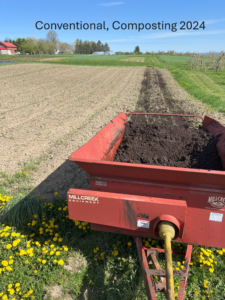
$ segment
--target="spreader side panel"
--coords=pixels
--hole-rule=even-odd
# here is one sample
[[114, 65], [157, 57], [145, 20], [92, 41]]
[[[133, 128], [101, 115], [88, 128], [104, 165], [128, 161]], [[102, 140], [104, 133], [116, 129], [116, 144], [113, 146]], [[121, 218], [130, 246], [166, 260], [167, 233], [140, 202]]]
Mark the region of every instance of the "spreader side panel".
[[70, 189], [68, 193], [68, 202], [69, 218], [76, 220], [82, 220], [82, 221], [127, 229], [138, 232], [147, 232], [149, 236], [154, 236], [155, 222], [157, 222], [157, 218], [162, 215], [167, 215], [176, 218], [180, 225], [180, 237], [182, 237], [187, 206], [185, 201], [169, 199], [169, 201], [165, 199], [132, 195], [102, 192], [78, 189]]
[[106, 160], [111, 161], [113, 160], [117, 149], [123, 137], [125, 128], [126, 119], [126, 115], [123, 113], [121, 113], [107, 124], [104, 128], [97, 133], [91, 140], [69, 156], [69, 160], [76, 162], [80, 160], [87, 160], [102, 161]]

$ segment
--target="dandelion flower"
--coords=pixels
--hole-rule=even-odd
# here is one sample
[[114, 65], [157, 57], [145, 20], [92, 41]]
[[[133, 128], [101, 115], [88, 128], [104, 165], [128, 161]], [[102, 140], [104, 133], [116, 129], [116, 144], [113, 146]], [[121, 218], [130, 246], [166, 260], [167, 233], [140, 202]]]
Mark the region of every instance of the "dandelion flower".
[[58, 264], [62, 266], [64, 263], [64, 261], [63, 260], [59, 260], [58, 263]]
[[8, 264], [9, 263], [5, 260], [3, 260], [2, 263], [2, 265], [6, 267]]

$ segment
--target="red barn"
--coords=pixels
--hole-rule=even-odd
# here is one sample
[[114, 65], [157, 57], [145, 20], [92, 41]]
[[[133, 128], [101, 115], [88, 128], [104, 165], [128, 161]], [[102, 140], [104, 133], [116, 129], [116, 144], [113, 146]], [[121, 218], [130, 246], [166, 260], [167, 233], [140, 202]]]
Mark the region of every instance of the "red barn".
[[15, 54], [17, 51], [17, 46], [14, 45], [14, 44], [7, 42], [0, 42], [0, 49], [3, 50], [10, 50], [11, 52], [11, 54]]

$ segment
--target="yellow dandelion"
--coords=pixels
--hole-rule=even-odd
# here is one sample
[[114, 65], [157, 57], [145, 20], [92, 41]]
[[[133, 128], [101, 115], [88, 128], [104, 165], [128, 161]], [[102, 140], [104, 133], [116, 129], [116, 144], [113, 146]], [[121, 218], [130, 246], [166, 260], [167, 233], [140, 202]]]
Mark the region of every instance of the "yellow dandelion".
[[59, 260], [58, 263], [59, 265], [63, 265], [64, 263], [64, 261], [63, 260]]

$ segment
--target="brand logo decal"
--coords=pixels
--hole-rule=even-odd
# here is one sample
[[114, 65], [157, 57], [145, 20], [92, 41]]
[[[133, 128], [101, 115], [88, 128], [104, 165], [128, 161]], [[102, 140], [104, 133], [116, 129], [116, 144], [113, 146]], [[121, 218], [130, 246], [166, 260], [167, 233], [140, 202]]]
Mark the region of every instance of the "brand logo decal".
[[99, 202], [99, 201], [98, 197], [90, 196], [73, 195], [69, 195], [69, 201], [76, 202], [89, 203], [98, 204]]
[[220, 209], [224, 207], [225, 205], [225, 198], [223, 197], [211, 196], [210, 198], [209, 196], [208, 203], [209, 203], [214, 207]]

